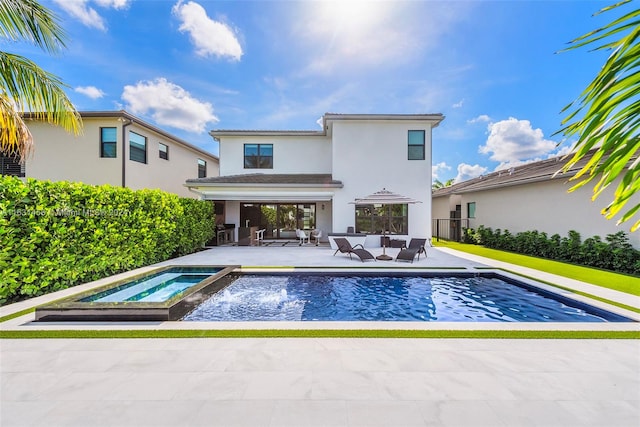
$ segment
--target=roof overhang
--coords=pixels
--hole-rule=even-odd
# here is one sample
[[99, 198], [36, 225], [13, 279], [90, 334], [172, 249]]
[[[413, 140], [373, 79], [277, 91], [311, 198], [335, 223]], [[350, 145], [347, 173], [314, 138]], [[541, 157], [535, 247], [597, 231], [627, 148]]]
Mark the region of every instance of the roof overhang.
[[226, 190], [219, 188], [214, 188], [201, 187], [189, 189], [199, 194], [206, 200], [242, 201], [245, 202], [290, 202], [313, 201], [331, 201], [335, 193], [328, 191], [249, 191], [241, 191]]

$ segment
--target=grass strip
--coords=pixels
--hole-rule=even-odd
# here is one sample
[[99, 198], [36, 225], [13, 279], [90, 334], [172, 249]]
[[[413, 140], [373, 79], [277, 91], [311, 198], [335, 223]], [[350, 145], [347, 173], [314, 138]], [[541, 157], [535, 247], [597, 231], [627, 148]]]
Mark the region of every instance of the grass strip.
[[534, 269], [615, 290], [640, 297], [640, 278], [634, 276], [567, 263], [536, 257], [488, 248], [482, 246], [441, 240], [433, 245], [444, 247], [517, 265]]
[[268, 330], [67, 330], [45, 331], [0, 331], [0, 339], [53, 339], [57, 338], [74, 339], [155, 338], [432, 338], [522, 339], [640, 339], [640, 331], [549, 331], [513, 330], [331, 330], [292, 330], [270, 329]]
[[35, 311], [35, 307], [32, 307], [12, 314], [0, 317], [0, 323], [19, 317], [33, 312]]

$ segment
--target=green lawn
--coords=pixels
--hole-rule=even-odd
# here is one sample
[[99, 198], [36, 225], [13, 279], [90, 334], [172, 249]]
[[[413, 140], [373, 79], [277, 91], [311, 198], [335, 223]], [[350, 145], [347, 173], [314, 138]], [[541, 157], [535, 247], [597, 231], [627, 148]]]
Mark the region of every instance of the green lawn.
[[434, 246], [440, 246], [517, 265], [531, 268], [569, 278], [615, 290], [638, 296], [640, 296], [640, 278], [628, 275], [555, 261], [493, 249], [486, 248], [482, 246], [446, 241], [434, 242]]

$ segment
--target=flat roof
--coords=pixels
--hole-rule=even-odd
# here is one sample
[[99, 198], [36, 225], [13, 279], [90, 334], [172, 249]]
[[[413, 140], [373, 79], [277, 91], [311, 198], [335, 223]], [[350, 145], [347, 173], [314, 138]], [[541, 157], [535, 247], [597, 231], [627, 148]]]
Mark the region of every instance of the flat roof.
[[323, 130], [242, 130], [226, 129], [212, 130], [208, 133], [215, 139], [226, 136], [315, 136], [319, 137], [326, 136], [329, 128], [329, 123], [335, 121], [427, 121], [431, 122], [433, 128], [437, 127], [441, 121], [445, 118], [443, 114], [439, 113], [427, 114], [353, 114], [325, 113], [322, 118]]

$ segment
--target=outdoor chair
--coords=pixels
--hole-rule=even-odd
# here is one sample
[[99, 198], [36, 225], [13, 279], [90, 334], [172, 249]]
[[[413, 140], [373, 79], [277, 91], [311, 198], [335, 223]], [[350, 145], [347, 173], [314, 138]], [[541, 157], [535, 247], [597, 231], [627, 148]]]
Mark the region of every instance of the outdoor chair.
[[424, 253], [425, 257], [427, 257], [425, 246], [427, 239], [418, 239], [412, 238], [409, 243], [409, 246], [401, 250], [396, 257], [396, 261], [410, 261], [412, 264], [416, 256], [417, 256], [419, 260], [420, 253]]
[[298, 237], [299, 241], [299, 246], [300, 246], [305, 243], [305, 239], [307, 244], [308, 242], [309, 244], [309, 237], [304, 231], [300, 229], [296, 229], [296, 236]]
[[[366, 260], [371, 260], [375, 261], [375, 257], [360, 244], [358, 244], [351, 246], [350, 242], [345, 238], [339, 238], [335, 237], [334, 241], [337, 246], [337, 249], [334, 253], [334, 255], [339, 252], [349, 254], [351, 260], [352, 258], [352, 254], [356, 254], [360, 259], [363, 263]], [[361, 249], [356, 248], [360, 245]]]
[[261, 229], [256, 231], [255, 230], [256, 236], [256, 242], [258, 246], [262, 246], [261, 245], [264, 239], [264, 231], [265, 233], [266, 229]]
[[311, 239], [315, 240], [315, 245], [317, 246], [319, 245], [319, 241], [322, 236], [322, 231], [318, 229], [316, 229], [311, 232], [310, 240]]

